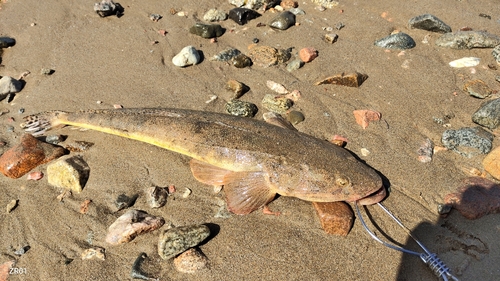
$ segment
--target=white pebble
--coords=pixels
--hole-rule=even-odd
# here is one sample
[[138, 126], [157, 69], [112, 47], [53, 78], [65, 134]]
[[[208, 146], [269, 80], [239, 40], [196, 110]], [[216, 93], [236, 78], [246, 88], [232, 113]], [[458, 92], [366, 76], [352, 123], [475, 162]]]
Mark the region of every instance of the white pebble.
[[182, 196], [183, 198], [187, 198], [192, 192], [189, 188], [185, 188], [185, 190]]
[[363, 156], [367, 156], [371, 153], [370, 152], [369, 150], [365, 148], [361, 148], [361, 155]]
[[480, 58], [474, 57], [463, 57], [465, 58], [458, 59], [453, 61], [449, 63], [450, 66], [455, 68], [470, 67], [476, 66], [479, 64], [480, 60]]
[[173, 57], [172, 62], [173, 64], [177, 66], [182, 67], [193, 65], [195, 65], [200, 62], [200, 56], [198, 52], [194, 47], [195, 46], [187, 46], [182, 49], [177, 55]]

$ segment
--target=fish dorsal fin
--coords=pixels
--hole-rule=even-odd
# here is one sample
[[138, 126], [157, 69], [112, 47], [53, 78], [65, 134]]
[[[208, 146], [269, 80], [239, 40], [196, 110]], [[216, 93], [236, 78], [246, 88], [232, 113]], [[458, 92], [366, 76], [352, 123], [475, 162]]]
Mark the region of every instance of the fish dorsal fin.
[[205, 184], [212, 185], [223, 185], [227, 183], [225, 177], [229, 174], [233, 172], [216, 166], [205, 163], [195, 159], [190, 160], [190, 166], [193, 176], [199, 181]]
[[227, 176], [228, 182], [224, 187], [224, 188], [228, 210], [236, 214], [242, 215], [250, 213], [265, 205], [274, 199], [276, 193], [272, 191], [265, 180], [263, 172], [234, 172]]

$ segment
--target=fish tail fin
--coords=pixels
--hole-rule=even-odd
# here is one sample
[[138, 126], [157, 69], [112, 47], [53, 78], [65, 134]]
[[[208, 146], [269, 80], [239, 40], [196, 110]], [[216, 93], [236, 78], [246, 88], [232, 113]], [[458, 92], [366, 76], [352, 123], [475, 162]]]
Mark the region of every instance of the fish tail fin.
[[55, 111], [49, 111], [31, 115], [24, 117], [25, 122], [22, 123], [21, 126], [26, 132], [30, 133], [34, 136], [42, 135], [43, 134], [50, 129], [64, 126], [64, 123], [61, 122], [68, 113], [63, 111], [53, 110]]

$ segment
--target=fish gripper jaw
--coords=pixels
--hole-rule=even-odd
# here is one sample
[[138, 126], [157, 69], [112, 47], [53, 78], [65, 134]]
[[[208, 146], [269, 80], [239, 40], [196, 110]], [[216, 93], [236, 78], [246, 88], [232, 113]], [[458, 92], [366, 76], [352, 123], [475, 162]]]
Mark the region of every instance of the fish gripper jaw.
[[445, 281], [449, 281], [448, 277], [451, 277], [453, 281], [454, 280], [458, 281], [458, 279], [452, 275], [451, 274], [449, 269], [445, 264], [444, 262], [440, 260], [438, 256], [434, 253], [429, 254], [425, 253], [421, 253], [420, 256], [421, 260], [432, 270], [437, 277]]
[[418, 240], [416, 238], [407, 227], [403, 225], [401, 221], [398, 219], [384, 207], [380, 202], [376, 204], [389, 215], [397, 224], [401, 226], [414, 241], [421, 247], [424, 252], [420, 253], [403, 248], [386, 242], [382, 240], [378, 237], [369, 229], [362, 216], [358, 206], [357, 202], [354, 203], [358, 217], [362, 225], [369, 235], [376, 241], [382, 244], [387, 247], [400, 251], [404, 253], [415, 255], [420, 257], [423, 262], [430, 268], [437, 277], [444, 281], [449, 281], [450, 279], [454, 281], [458, 281], [458, 278], [452, 275], [449, 269], [445, 264], [445, 263], [438, 258], [437, 254], [431, 252]]

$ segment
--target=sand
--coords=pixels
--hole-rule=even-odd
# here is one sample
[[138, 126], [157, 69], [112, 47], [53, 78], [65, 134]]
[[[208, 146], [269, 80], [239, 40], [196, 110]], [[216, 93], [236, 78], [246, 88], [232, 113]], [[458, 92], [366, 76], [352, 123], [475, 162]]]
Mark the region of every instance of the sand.
[[[321, 12], [309, 1], [300, 1], [299, 6], [308, 14], [296, 17], [300, 25], [283, 32], [272, 31], [267, 27], [256, 27], [258, 22], [266, 23], [276, 15], [269, 12], [242, 27], [229, 20], [220, 24], [230, 30], [215, 42], [188, 33], [189, 27], [209, 9], [215, 7], [228, 11], [234, 7], [226, 1], [144, 1], [122, 0], [124, 16], [101, 18], [93, 11], [94, 1], [25, 0], [2, 2], [0, 13], [0, 35], [16, 38], [17, 44], [3, 51], [0, 74], [16, 77], [29, 70], [24, 89], [9, 103], [2, 102], [1, 108], [11, 112], [0, 116], [1, 139], [7, 143], [3, 150], [17, 143], [23, 132], [19, 127], [24, 115], [56, 109], [69, 111], [112, 107], [117, 104], [127, 107], [170, 107], [222, 112], [231, 94], [224, 90], [225, 82], [234, 78], [252, 89], [241, 99], [257, 104], [260, 110], [255, 119], [262, 119], [261, 99], [270, 91], [264, 83], [270, 79], [303, 93], [294, 107], [306, 116], [306, 121], [297, 125], [298, 130], [326, 140], [337, 133], [349, 139], [346, 147], [384, 175], [391, 193], [383, 203], [463, 280], [498, 280], [500, 276], [500, 216], [494, 213], [471, 222], [454, 211], [446, 218], [438, 218], [437, 209], [445, 195], [456, 190], [465, 175], [463, 168], [482, 168], [480, 155], [468, 159], [450, 151], [439, 151], [430, 163], [418, 163], [416, 150], [427, 137], [438, 146], [445, 127], [435, 123], [432, 118], [453, 114], [451, 129], [473, 126], [471, 115], [485, 101], [473, 98], [461, 90], [468, 79], [481, 79], [498, 91], [497, 72], [486, 67], [494, 61], [490, 49], [454, 50], [434, 46], [438, 34], [420, 30], [408, 30], [407, 23], [410, 18], [425, 13], [432, 13], [456, 30], [464, 26], [500, 35], [499, 6], [492, 0], [466, 1], [340, 1], [339, 7]], [[96, 145], [81, 154], [90, 167], [90, 177], [83, 192], [59, 202], [56, 198], [62, 191], [47, 184], [46, 178], [36, 181], [0, 177], [0, 207], [17, 198], [20, 205], [9, 214], [0, 213], [0, 263], [16, 258], [16, 267], [25, 269], [21, 274], [11, 275], [8, 280], [128, 280], [133, 261], [144, 251], [149, 257], [142, 266], [144, 272], [161, 280], [436, 280], [431, 271], [418, 258], [389, 249], [370, 238], [357, 219], [350, 234], [344, 238], [324, 234], [311, 203], [282, 196], [270, 204], [271, 209], [282, 212], [281, 216], [267, 216], [258, 211], [249, 215], [214, 218], [222, 194], [214, 194], [211, 188], [196, 181], [190, 173], [187, 157], [146, 144], [101, 133], [64, 128], [53, 132], [67, 136], [67, 141], [88, 141]], [[209, 223], [214, 233], [200, 248], [210, 260], [210, 269], [192, 275], [176, 272], [172, 261], [162, 261], [156, 251], [158, 231], [139, 236], [133, 242], [117, 246], [107, 245], [104, 240], [108, 226], [125, 211], [114, 213], [113, 200], [121, 193], [141, 195], [133, 207], [162, 217], [176, 226]], [[230, 46], [246, 52], [254, 37], [262, 44], [279, 48], [294, 47], [296, 52], [304, 47], [316, 47], [320, 56], [299, 70], [289, 73], [284, 65], [238, 69], [225, 63], [213, 62], [206, 59]], [[383, 233], [408, 249], [420, 250], [395, 223], [376, 206], [369, 206], [368, 211]], [[418, 46], [404, 52], [384, 50], [373, 45], [374, 41], [386, 36], [396, 28], [415, 38]], [[175, 185], [180, 192], [159, 209], [149, 209], [143, 192], [151, 185]], [[370, 76], [358, 89], [331, 85], [313, 86], [314, 82], [334, 74], [356, 71]], [[171, 58], [186, 45], [194, 45], [206, 58], [198, 65], [181, 69], [171, 64]], [[382, 121], [371, 123], [365, 130], [356, 124], [352, 110], [369, 109], [382, 112]], [[472, 74], [471, 68], [455, 69], [448, 66], [448, 62], [466, 56], [480, 57], [482, 61]], [[81, 260], [80, 253], [93, 245], [106, 248], [106, 260]], [[334, 27], [339, 21], [345, 24], [335, 44], [323, 42], [324, 27]], [[79, 214], [79, 205], [86, 199], [92, 200], [87, 214]], [[26, 245], [32, 247], [23, 256], [15, 256], [14, 251]], [[188, 13], [187, 18], [169, 14], [171, 8]], [[156, 23], [147, 18], [151, 12], [164, 17]], [[55, 69], [50, 77], [39, 73], [42, 68]], [[193, 191], [187, 199], [180, 196], [186, 187]], [[361, 148], [369, 149], [370, 155], [361, 156]], [[214, 102], [206, 103], [213, 94], [219, 96]], [[491, 19], [479, 17], [480, 12], [491, 15]], [[158, 33], [161, 28], [169, 32], [164, 37]], [[430, 34], [429, 45], [420, 42]], [[46, 164], [35, 169], [45, 173]], [[15, 126], [14, 132], [8, 132], [7, 126]]]

